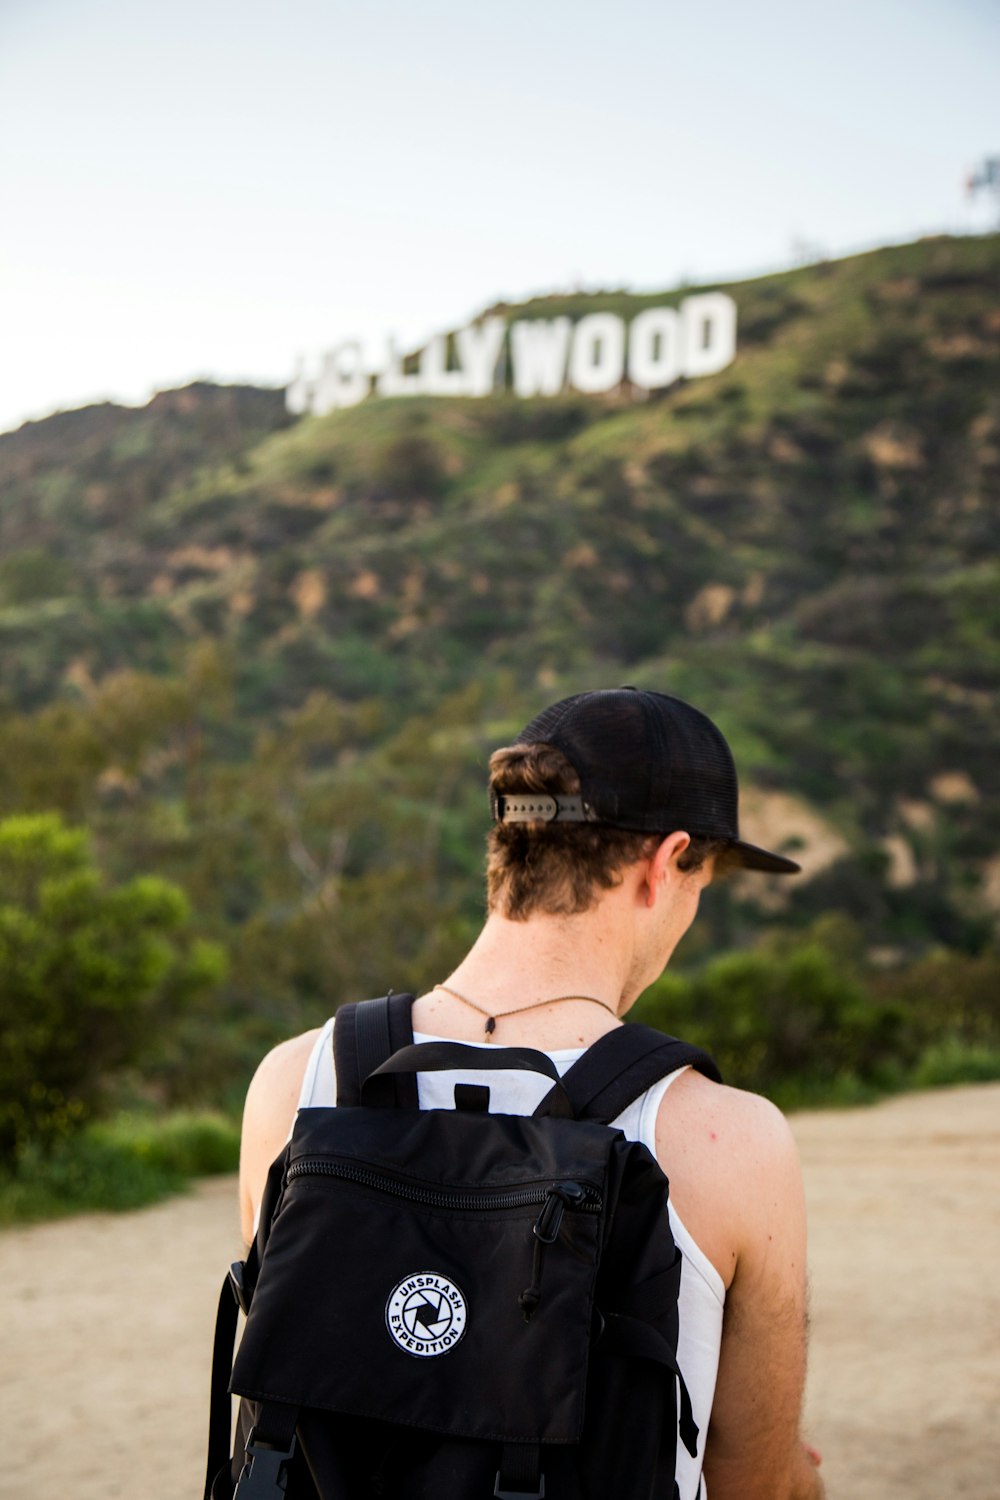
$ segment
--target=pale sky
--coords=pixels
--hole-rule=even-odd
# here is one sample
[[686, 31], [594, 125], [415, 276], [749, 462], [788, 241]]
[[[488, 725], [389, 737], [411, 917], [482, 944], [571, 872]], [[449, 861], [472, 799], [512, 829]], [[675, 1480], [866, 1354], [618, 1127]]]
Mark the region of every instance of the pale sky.
[[285, 385], [298, 358], [360, 336], [375, 362], [389, 333], [410, 345], [465, 322], [490, 302], [579, 285], [653, 289], [762, 272], [791, 264], [798, 241], [832, 255], [936, 232], [981, 231], [997, 219], [995, 207], [966, 201], [963, 176], [987, 154], [1000, 154], [1000, 4], [995, 0], [844, 0], [824, 8], [783, 0], [678, 4], [673, 0], [510, 0], [490, 8], [467, 0], [284, 0], [175, 0], [155, 7], [132, 0], [0, 0], [0, 428], [103, 398], [142, 403], [155, 391], [200, 378]]

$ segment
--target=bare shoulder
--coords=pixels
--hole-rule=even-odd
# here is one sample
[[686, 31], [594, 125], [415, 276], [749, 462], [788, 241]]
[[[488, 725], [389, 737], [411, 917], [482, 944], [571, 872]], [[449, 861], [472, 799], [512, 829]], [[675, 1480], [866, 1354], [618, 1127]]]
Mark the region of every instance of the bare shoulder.
[[715, 1083], [692, 1070], [680, 1075], [662, 1099], [657, 1124], [657, 1145], [663, 1147], [663, 1155], [676, 1161], [688, 1154], [710, 1152], [720, 1170], [742, 1176], [746, 1171], [780, 1173], [797, 1160], [796, 1146], [788, 1122], [778, 1108], [761, 1095]]
[[790, 1128], [782, 1113], [771, 1102], [756, 1094], [717, 1084], [690, 1070], [679, 1077], [663, 1096], [656, 1125], [657, 1156], [670, 1180], [672, 1198], [681, 1218], [729, 1288], [739, 1262], [754, 1252], [766, 1222], [796, 1211], [801, 1189], [797, 1150]]
[[320, 1029], [314, 1029], [279, 1044], [266, 1055], [258, 1066], [248, 1089], [243, 1116], [240, 1164], [240, 1205], [243, 1236], [248, 1243], [252, 1236], [254, 1219], [269, 1166], [286, 1142], [294, 1119], [309, 1056], [320, 1034]]
[[275, 1089], [285, 1089], [295, 1082], [296, 1088], [300, 1087], [310, 1053], [320, 1034], [321, 1028], [315, 1028], [278, 1044], [265, 1055], [255, 1072], [248, 1091], [248, 1101], [269, 1093]]
[[661, 1116], [669, 1106], [681, 1106], [691, 1125], [699, 1124], [708, 1129], [723, 1127], [729, 1137], [729, 1145], [737, 1149], [784, 1152], [792, 1143], [792, 1132], [781, 1110], [760, 1094], [751, 1094], [745, 1089], [731, 1089], [688, 1068], [664, 1095]]
[[788, 1123], [777, 1107], [758, 1095], [719, 1085], [691, 1072], [681, 1075], [665, 1093], [657, 1123], [657, 1153], [671, 1181], [671, 1194], [685, 1224], [719, 1272], [727, 1289], [717, 1385], [705, 1458], [705, 1473], [713, 1500], [817, 1500], [823, 1489], [798, 1435], [806, 1353], [806, 1230], [804, 1196], [797, 1149]]

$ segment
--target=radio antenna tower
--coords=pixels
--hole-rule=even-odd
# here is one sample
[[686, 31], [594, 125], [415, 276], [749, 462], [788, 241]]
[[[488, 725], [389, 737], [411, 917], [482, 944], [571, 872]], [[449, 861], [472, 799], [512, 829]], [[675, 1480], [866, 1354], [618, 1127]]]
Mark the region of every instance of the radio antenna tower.
[[986, 157], [967, 177], [966, 182], [967, 195], [971, 200], [981, 193], [985, 193], [993, 199], [997, 215], [998, 227], [1000, 227], [1000, 156]]

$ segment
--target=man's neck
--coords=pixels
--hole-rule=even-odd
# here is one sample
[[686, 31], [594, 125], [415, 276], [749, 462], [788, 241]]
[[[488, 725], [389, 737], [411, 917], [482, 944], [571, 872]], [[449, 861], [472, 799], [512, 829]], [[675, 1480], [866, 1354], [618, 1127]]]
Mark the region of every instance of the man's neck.
[[480, 1005], [497, 1008], [498, 1012], [539, 1000], [570, 995], [587, 996], [602, 1001], [615, 1015], [622, 1015], [639, 993], [633, 974], [633, 955], [629, 934], [603, 902], [597, 908], [575, 917], [532, 916], [523, 921], [512, 921], [498, 914], [491, 914], [473, 947], [454, 971], [448, 983]]

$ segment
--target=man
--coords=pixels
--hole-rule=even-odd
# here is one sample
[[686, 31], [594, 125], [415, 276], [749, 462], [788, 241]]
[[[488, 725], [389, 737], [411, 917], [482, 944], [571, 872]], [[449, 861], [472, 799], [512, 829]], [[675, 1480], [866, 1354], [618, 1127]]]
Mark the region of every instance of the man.
[[[490, 783], [494, 825], [488, 849], [488, 918], [475, 944], [446, 980], [415, 1000], [414, 1037], [540, 1048], [564, 1071], [597, 1038], [616, 1027], [642, 991], [659, 976], [697, 912], [700, 892], [723, 865], [794, 874], [797, 864], [739, 840], [736, 774], [727, 744], [710, 719], [676, 698], [629, 688], [577, 695], [547, 709], [491, 759]], [[615, 1122], [629, 1137], [648, 1144], [671, 1182], [671, 1224], [683, 1254], [678, 1355], [701, 1434], [696, 1458], [679, 1449], [677, 1475], [682, 1500], [707, 1493], [711, 1500], [819, 1500], [818, 1455], [798, 1436], [806, 1354], [805, 1218], [799, 1164], [790, 1132], [781, 1114], [763, 1098], [722, 1086], [686, 1067], [655, 1085]], [[335, 1102], [330, 1024], [279, 1046], [261, 1064], [247, 1096], [241, 1169], [241, 1222], [249, 1242], [268, 1165], [285, 1144], [297, 1107]], [[529, 1114], [547, 1085], [527, 1074], [493, 1074], [492, 1109]], [[445, 1107], [453, 1095], [454, 1076], [421, 1075], [421, 1107]]]

